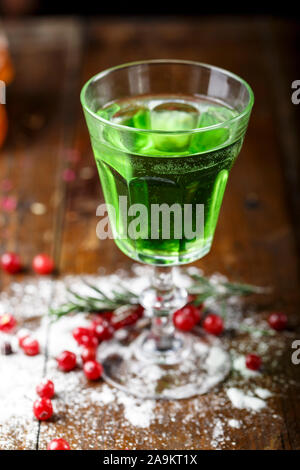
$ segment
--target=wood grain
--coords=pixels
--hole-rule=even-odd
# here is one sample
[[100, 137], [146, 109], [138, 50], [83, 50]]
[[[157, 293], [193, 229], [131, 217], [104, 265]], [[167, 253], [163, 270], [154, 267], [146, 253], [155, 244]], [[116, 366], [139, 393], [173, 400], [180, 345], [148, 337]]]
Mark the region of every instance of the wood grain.
[[[1, 250], [19, 250], [27, 267], [35, 253], [42, 251], [53, 254], [60, 273], [94, 273], [103, 268], [108, 272], [130, 267], [131, 261], [120, 252], [112, 241], [99, 241], [96, 236], [96, 208], [103, 198], [79, 101], [79, 89], [89, 77], [106, 67], [134, 60], [156, 58], [172, 58], [189, 59], [210, 63], [229, 69], [245, 78], [252, 85], [255, 96], [255, 105], [244, 146], [230, 177], [211, 253], [195, 264], [209, 273], [220, 271], [232, 279], [274, 287], [272, 291], [256, 309], [285, 309], [296, 328], [299, 323], [299, 142], [297, 132], [300, 122], [300, 110], [290, 102], [291, 81], [299, 77], [299, 54], [294, 43], [299, 36], [299, 25], [294, 21], [219, 17], [207, 19], [188, 19], [180, 20], [155, 18], [130, 20], [100, 19], [83, 22], [70, 20], [34, 20], [5, 24], [16, 70], [16, 78], [9, 91], [10, 137], [0, 157], [0, 179], [9, 178], [14, 183], [12, 193], [18, 200], [17, 212], [1, 214]], [[186, 400], [178, 410], [168, 403], [158, 405], [160, 415], [166, 418], [159, 424], [151, 425], [150, 430], [135, 430], [122, 423], [121, 411], [101, 409], [87, 397], [86, 405], [78, 412], [87, 415], [87, 423], [77, 430], [72, 424], [72, 414], [65, 411], [59, 422], [43, 423], [37, 433], [37, 448], [45, 448], [50, 435], [64, 435], [76, 448], [157, 448], [180, 449], [210, 448], [210, 440], [202, 431], [205, 424], [215, 412], [213, 408], [219, 392], [213, 392], [202, 399], [199, 420], [182, 428], [178, 425], [196, 404], [194, 400]], [[230, 439], [224, 448], [257, 449], [300, 449], [300, 427], [299, 388], [290, 386], [284, 395], [273, 398], [273, 408], [281, 420], [274, 421], [264, 416], [243, 417], [249, 424], [246, 433], [230, 430], [237, 444], [231, 445]], [[288, 344], [280, 365], [288, 378], [298, 381], [300, 367], [291, 364]], [[44, 215], [34, 215], [29, 208], [34, 201], [44, 204], [47, 210]], [[74, 181], [66, 182], [62, 176], [64, 169], [71, 165], [77, 175]], [[5, 288], [11, 279], [1, 272], [1, 287]], [[96, 436], [106, 436], [103, 440], [94, 438], [87, 428], [92, 424]], [[88, 387], [83, 383], [78, 386], [78, 394]], [[217, 409], [219, 415], [226, 416], [227, 410]], [[17, 439], [15, 447], [23, 447]], [[114, 427], [113, 420], [121, 425]], [[26, 272], [16, 279], [26, 277]]]

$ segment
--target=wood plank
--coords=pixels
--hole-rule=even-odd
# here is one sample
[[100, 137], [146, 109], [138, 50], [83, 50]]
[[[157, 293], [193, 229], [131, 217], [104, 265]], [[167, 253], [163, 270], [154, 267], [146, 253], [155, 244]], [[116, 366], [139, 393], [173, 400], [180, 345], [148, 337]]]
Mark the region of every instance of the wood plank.
[[[256, 309], [282, 308], [292, 315], [296, 314], [299, 283], [294, 230], [287, 208], [287, 192], [281, 166], [282, 156], [276, 131], [277, 121], [271, 106], [276, 99], [269, 86], [269, 78], [265, 67], [264, 40], [260, 28], [268, 25], [264, 19], [261, 25], [245, 20], [222, 19], [186, 21], [155, 20], [94, 22], [89, 25], [89, 41], [84, 52], [85, 64], [82, 82], [105, 67], [132, 60], [169, 57], [198, 60], [223, 66], [245, 77], [254, 88], [256, 103], [243, 151], [232, 173], [223, 206], [212, 251], [208, 256], [194, 264], [205, 268], [206, 272], [221, 271], [232, 278], [274, 287], [274, 291]], [[207, 436], [201, 432], [207, 422], [226, 416], [226, 412], [218, 408], [225, 405], [224, 390], [182, 403], [176, 412], [172, 408], [174, 404], [158, 404], [156, 414], [160, 419], [148, 429], [138, 429], [122, 419], [122, 405], [116, 406], [96, 404], [91, 391], [81, 380], [77, 386], [85, 397], [85, 403], [78, 406], [85, 418], [74, 430], [72, 413], [63, 399], [60, 405], [62, 412], [61, 425], [43, 425], [39, 445], [44, 448], [48, 439], [57, 432], [69, 439], [76, 448], [177, 448], [212, 448], [212, 429], [207, 429]], [[96, 174], [90, 181], [85, 182], [79, 179], [68, 185], [68, 202], [62, 250], [62, 270], [69, 272], [95, 272], [101, 265], [108, 273], [119, 267], [126, 267], [131, 263], [117, 250], [112, 241], [98, 242], [95, 234], [96, 220], [94, 216], [97, 204], [102, 200]], [[223, 443], [222, 448], [298, 448], [299, 430], [293, 411], [297, 409], [297, 390], [290, 387], [285, 393], [274, 398], [272, 406], [275, 415], [281, 416], [279, 422], [268, 415], [251, 417], [251, 426], [255, 426], [256, 432], [244, 434], [227, 429], [228, 442]], [[77, 125], [77, 148], [81, 157], [76, 170], [93, 166], [92, 154], [83, 120], [81, 116]], [[298, 380], [299, 372], [290, 362], [289, 346], [287, 341], [285, 356], [282, 360], [292, 378]], [[196, 421], [186, 421], [182, 429], [177, 426], [193, 406], [202, 410]], [[213, 411], [210, 400], [216, 405]], [[170, 415], [174, 421], [167, 420]]]
[[[85, 39], [82, 50], [82, 28], [67, 21], [22, 22], [6, 26], [12, 38], [12, 50], [23, 81], [16, 81], [11, 90], [11, 100], [16, 118], [10, 146], [4, 151], [4, 158], [0, 163], [0, 176], [9, 174], [15, 185], [17, 197], [22, 201], [16, 213], [5, 215], [6, 235], [2, 247], [19, 248], [27, 264], [35, 252], [43, 250], [54, 253], [61, 274], [78, 273], [114, 272], [119, 268], [129, 268], [133, 263], [120, 252], [112, 241], [97, 241], [95, 208], [103, 198], [79, 101], [80, 75], [82, 84], [92, 75], [109, 66], [128, 61], [151, 58], [182, 58], [216, 64], [243, 76], [253, 86], [256, 102], [243, 149], [230, 177], [211, 253], [194, 264], [209, 273], [219, 271], [234, 279], [273, 287], [273, 292], [261, 299], [254, 299], [249, 307], [254, 310], [254, 319], [259, 325], [271, 309], [282, 309], [288, 313], [292, 324], [299, 325], [299, 266], [297, 256], [297, 231], [295, 217], [297, 206], [293, 168], [298, 165], [288, 152], [278, 131], [282, 122], [280, 112], [282, 100], [278, 100], [278, 83], [270, 87], [270, 79], [278, 64], [284, 76], [290, 76], [293, 62], [289, 46], [297, 35], [297, 25], [291, 22], [236, 18], [187, 19], [91, 20], [86, 24]], [[229, 347], [243, 354], [269, 345], [264, 357], [266, 363], [263, 379], [250, 379], [250, 389], [265, 381], [265, 388], [272, 387], [274, 393], [268, 408], [257, 414], [232, 408], [226, 394], [226, 387], [243, 387], [246, 380], [234, 373], [227, 383], [205, 396], [176, 403], [141, 404], [140, 414], [155, 416], [146, 426], [136, 426], [126, 418], [126, 410], [139, 407], [135, 400], [126, 402], [124, 397], [103, 384], [88, 385], [78, 370], [66, 375], [57, 371], [54, 360], [60, 328], [71, 329], [71, 325], [59, 323], [50, 332], [44, 370], [54, 378], [59, 391], [55, 401], [56, 414], [53, 420], [42, 424], [37, 439], [38, 448], [44, 449], [51, 438], [60, 436], [66, 438], [74, 449], [122, 449], [126, 448], [197, 449], [221, 448], [226, 449], [299, 449], [300, 436], [299, 419], [300, 413], [298, 395], [299, 367], [291, 364], [291, 344], [294, 333], [262, 339], [240, 335], [231, 338], [229, 333], [223, 339]], [[28, 122], [27, 112], [44, 116], [43, 128], [24, 130], [21, 123]], [[29, 210], [30, 203], [36, 201], [46, 204], [48, 211], [42, 216], [34, 216]], [[62, 172], [67, 165], [75, 171], [76, 179], [63, 183]], [[30, 445], [13, 436], [10, 445], [22, 448]], [[228, 424], [232, 417], [243, 424], [239, 430]], [[49, 69], [56, 68], [60, 74], [49, 74]], [[222, 427], [222, 433], [217, 437], [218, 425]], [[3, 276], [5, 286], [11, 279]], [[277, 49], [274, 41], [278, 41], [281, 48]], [[51, 204], [54, 192], [56, 205]], [[79, 65], [83, 56], [83, 70]], [[297, 118], [291, 117], [294, 126]]]
[[[12, 280], [22, 281], [27, 273], [32, 276], [31, 265], [32, 259], [38, 252], [45, 252], [57, 258], [62, 225], [61, 214], [64, 197], [64, 187], [62, 174], [65, 163], [65, 148], [69, 144], [66, 134], [69, 130], [67, 126], [69, 108], [66, 108], [66, 98], [73, 85], [74, 49], [78, 53], [78, 25], [71, 21], [55, 22], [44, 21], [36, 22], [29, 21], [22, 23], [5, 23], [15, 68], [15, 78], [9, 89], [7, 101], [10, 126], [9, 138], [2, 152], [1, 160], [6, 164], [1, 169], [6, 179], [11, 180], [13, 187], [8, 196], [16, 198], [17, 204], [16, 210], [4, 214], [5, 225], [1, 235], [1, 252], [5, 250], [18, 251], [27, 270], [21, 274], [13, 277], [1, 272], [3, 287], [8, 286]], [[36, 448], [39, 427], [38, 422], [31, 420], [36, 429], [36, 437], [31, 433], [31, 441], [26, 441], [24, 433], [26, 427], [21, 421], [15, 439], [15, 448]], [[33, 383], [38, 383], [43, 374], [45, 363], [45, 354], [36, 358], [39, 364], [33, 371], [29, 369]], [[34, 321], [29, 317], [24, 319], [24, 325], [34, 329], [39, 325], [40, 321]], [[22, 312], [18, 308], [15, 313], [22, 324]], [[5, 425], [0, 433], [2, 442], [6, 429]], [[52, 294], [48, 295], [48, 306], [50, 305]], [[39, 312], [32, 312], [32, 317], [36, 316]], [[31, 362], [27, 357], [28, 368]], [[21, 362], [27, 358], [20, 357]], [[47, 344], [46, 337], [43, 342]]]

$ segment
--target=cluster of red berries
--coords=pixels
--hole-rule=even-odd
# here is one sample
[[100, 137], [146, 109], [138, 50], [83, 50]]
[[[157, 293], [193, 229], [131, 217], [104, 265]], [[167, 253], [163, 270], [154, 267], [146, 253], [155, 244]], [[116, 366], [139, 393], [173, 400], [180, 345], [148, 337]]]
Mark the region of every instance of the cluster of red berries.
[[[39, 354], [40, 350], [39, 342], [31, 336], [29, 330], [22, 329], [17, 333], [18, 339], [18, 343], [20, 347], [26, 355], [33, 356]], [[17, 326], [17, 322], [14, 316], [10, 314], [4, 314], [0, 316], [0, 332], [10, 334], [14, 332]]]
[[[190, 303], [174, 313], [173, 318], [174, 326], [178, 329], [184, 331], [190, 331], [201, 321], [203, 314], [203, 310], [204, 308], [202, 304], [197, 307], [191, 303]], [[206, 315], [202, 322], [202, 326], [209, 334], [219, 335], [224, 331], [224, 320], [218, 315], [210, 313], [211, 314]], [[281, 312], [274, 312], [269, 315], [268, 320], [269, 326], [276, 331], [280, 331], [286, 328], [287, 324], [287, 316]]]
[[[203, 312], [203, 304], [197, 307], [190, 303], [181, 309], [175, 312], [173, 316], [173, 323], [176, 328], [183, 331], [190, 331], [201, 321]], [[208, 313], [202, 322], [202, 326], [207, 333], [219, 336], [224, 330], [224, 321], [219, 315]], [[286, 328], [287, 324], [287, 316], [281, 312], [274, 312], [269, 315], [268, 320], [269, 326], [276, 331], [280, 331]], [[255, 354], [248, 354], [245, 359], [245, 364], [248, 369], [255, 371], [259, 370], [262, 365], [262, 361], [261, 357]]]
[[[96, 361], [97, 348], [99, 344], [112, 338], [116, 329], [131, 325], [137, 321], [142, 316], [143, 312], [142, 307], [138, 306], [122, 312], [123, 316], [114, 317], [113, 312], [108, 312], [93, 319], [88, 327], [76, 327], [72, 333], [73, 337], [81, 348], [81, 357], [83, 365], [83, 371], [86, 377], [90, 380], [97, 380], [102, 376], [103, 368], [101, 364]], [[33, 411], [36, 418], [41, 421], [47, 420], [51, 418], [53, 414], [53, 407], [51, 399], [55, 395], [54, 385], [51, 380], [45, 380], [36, 387], [36, 391], [39, 397], [33, 404]], [[77, 358], [75, 353], [65, 350], [60, 353], [56, 360], [59, 369], [64, 372], [68, 372], [74, 369], [77, 365]], [[49, 450], [69, 450], [71, 446], [63, 439], [59, 438], [51, 441], [46, 448]], [[29, 336], [22, 334], [19, 337], [19, 344], [23, 349]]]
[[[20, 257], [18, 254], [11, 252], [5, 252], [1, 257], [0, 262], [2, 269], [9, 273], [14, 274], [20, 272], [22, 269], [22, 262]], [[53, 273], [54, 267], [54, 262], [50, 256], [46, 254], [38, 254], [33, 258], [32, 265], [33, 270], [38, 274], [44, 275]]]
[[47, 420], [51, 418], [53, 414], [53, 407], [51, 399], [55, 395], [54, 385], [51, 380], [44, 380], [36, 387], [36, 391], [40, 398], [35, 401], [33, 405], [33, 411], [35, 416], [39, 421], [43, 421]]
[[[51, 418], [53, 414], [53, 407], [51, 399], [55, 394], [55, 390], [54, 385], [52, 381], [48, 379], [44, 379], [41, 383], [36, 386], [36, 392], [39, 397], [33, 404], [33, 412], [35, 416], [39, 421], [43, 421], [47, 420]], [[67, 441], [61, 438], [53, 439], [47, 446], [47, 450], [70, 450], [70, 446]]]
[[[141, 306], [123, 308], [120, 315], [116, 316], [112, 311], [96, 316], [87, 327], [76, 327], [72, 333], [74, 339], [81, 348], [81, 358], [85, 376], [90, 380], [97, 380], [102, 376], [103, 368], [101, 364], [96, 361], [97, 349], [99, 344], [112, 338], [116, 330], [133, 324], [144, 314]], [[53, 406], [51, 400], [55, 394], [54, 384], [51, 380], [45, 379], [35, 388], [39, 398], [33, 403], [33, 413], [40, 422], [50, 419], [53, 414]], [[173, 314], [173, 320], [175, 327], [183, 331], [190, 331], [202, 320], [203, 312], [203, 305], [197, 307], [190, 303]], [[30, 332], [26, 330], [20, 330], [18, 334], [18, 341], [19, 345], [27, 355], [32, 356], [38, 354], [40, 349], [38, 341], [30, 336]], [[224, 323], [222, 318], [215, 314], [207, 314], [202, 322], [203, 327], [209, 334], [220, 335], [224, 329]], [[74, 352], [68, 351], [62, 351], [56, 359], [59, 370], [66, 372], [73, 370], [77, 365], [77, 358]], [[269, 315], [268, 320], [270, 327], [278, 331], [283, 330], [287, 324], [287, 318], [285, 314], [280, 312], [274, 312]], [[17, 323], [13, 315], [9, 314], [0, 315], [0, 332], [11, 333], [15, 330]], [[248, 354], [245, 359], [245, 366], [253, 371], [260, 370], [262, 363], [261, 357], [255, 354]], [[62, 438], [55, 438], [47, 446], [47, 450], [70, 450], [70, 444]]]
[[[87, 327], [76, 327], [72, 333], [73, 337], [81, 348], [81, 358], [83, 365], [83, 370], [86, 377], [90, 380], [97, 380], [102, 376], [103, 368], [101, 364], [96, 361], [97, 349], [99, 344], [112, 338], [116, 330], [132, 325], [143, 315], [143, 307], [138, 306], [134, 307], [126, 307], [116, 316], [113, 312], [109, 312], [96, 316]], [[218, 315], [210, 313], [202, 319], [203, 313], [203, 305], [197, 306], [190, 303], [181, 309], [175, 312], [173, 316], [173, 322], [176, 328], [185, 332], [190, 331], [202, 320], [202, 328], [207, 332], [214, 335], [220, 335], [224, 330], [224, 320]], [[39, 354], [40, 350], [39, 342], [30, 335], [29, 331], [25, 330], [20, 330], [18, 334], [18, 343], [26, 355], [33, 356]], [[35, 402], [34, 409], [35, 415], [41, 419], [49, 419], [53, 412], [52, 404], [49, 396], [42, 396], [38, 393], [42, 398]], [[58, 368], [65, 372], [73, 370], [77, 365], [77, 357], [72, 351], [62, 351], [57, 358]], [[277, 331], [283, 330], [287, 324], [287, 316], [281, 312], [274, 312], [269, 315], [268, 320], [269, 326]], [[13, 315], [9, 314], [0, 315], [0, 331], [6, 333], [11, 333], [15, 330], [17, 322]], [[262, 363], [261, 357], [255, 354], [248, 354], [245, 359], [246, 367], [252, 370], [260, 370]], [[53, 384], [47, 381], [48, 395], [55, 392], [51, 388]]]
[[[103, 368], [101, 364], [97, 362], [95, 356], [91, 356], [87, 361], [83, 362], [83, 370], [86, 377], [90, 380], [97, 380], [101, 377], [103, 372]], [[77, 365], [77, 360], [76, 356], [73, 352], [65, 350], [61, 352], [57, 358], [56, 357], [58, 368], [64, 372], [68, 372], [74, 369]]]
[[[73, 337], [80, 347], [80, 354], [83, 365], [83, 371], [86, 377], [90, 380], [97, 380], [102, 376], [103, 370], [102, 365], [96, 361], [97, 349], [100, 343], [110, 340], [118, 329], [132, 325], [143, 315], [143, 308], [139, 306], [122, 309], [117, 316], [112, 312], [107, 312], [95, 317], [88, 326], [76, 327], [72, 332]], [[74, 369], [77, 365], [77, 357], [72, 351], [63, 351], [57, 358], [58, 368], [63, 371], [68, 372]]]
[[[18, 343], [19, 345], [26, 355], [33, 356], [39, 354], [40, 350], [39, 342], [35, 339], [31, 337], [30, 332], [27, 330], [21, 329], [18, 333]], [[8, 333], [13, 333], [17, 325], [17, 322], [14, 316], [10, 314], [4, 314], [0, 316], [0, 332]]]
[[[174, 326], [178, 329], [182, 331], [191, 331], [202, 319], [204, 307], [203, 305], [196, 306], [190, 303], [174, 313], [173, 320]], [[202, 326], [206, 332], [215, 335], [219, 335], [223, 332], [224, 328], [224, 323], [222, 318], [218, 315], [210, 313], [211, 314], [207, 314], [202, 322]]]

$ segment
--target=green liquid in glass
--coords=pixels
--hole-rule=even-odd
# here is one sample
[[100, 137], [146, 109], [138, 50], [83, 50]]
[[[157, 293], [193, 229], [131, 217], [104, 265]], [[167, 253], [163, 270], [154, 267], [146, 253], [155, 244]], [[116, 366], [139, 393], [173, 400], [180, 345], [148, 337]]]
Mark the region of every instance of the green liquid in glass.
[[[164, 133], [123, 132], [121, 128], [105, 126], [95, 139], [95, 132], [91, 131], [93, 147], [106, 202], [114, 207], [116, 214], [116, 221], [110, 219], [117, 244], [124, 253], [135, 260], [153, 264], [179, 264], [188, 263], [205, 255], [210, 249], [230, 169], [241, 148], [242, 138], [232, 142], [230, 125], [200, 133], [186, 134], [182, 133], [174, 135], [174, 131], [183, 131], [211, 126], [226, 121], [236, 116], [237, 112], [219, 104], [196, 98], [158, 95], [142, 97], [112, 103], [98, 111], [98, 115], [114, 123], [121, 124], [137, 129], [162, 130]], [[184, 214], [184, 204], [191, 204], [193, 208], [198, 204], [204, 204], [204, 229], [202, 235], [190, 239], [183, 236], [178, 240], [175, 235], [174, 220], [171, 215], [170, 238], [164, 240], [162, 226], [159, 225], [155, 238], [151, 234], [151, 204], [165, 204], [171, 206], [176, 203], [181, 206]], [[144, 204], [148, 210], [148, 224], [141, 224], [139, 229], [142, 238], [134, 239], [128, 235], [128, 224], [135, 218], [129, 215], [126, 222], [120, 210], [120, 196], [127, 196], [128, 206], [135, 204]], [[195, 230], [196, 218], [193, 210], [191, 225]], [[182, 215], [182, 224], [184, 230], [184, 219]], [[169, 130], [172, 134], [164, 134]]]

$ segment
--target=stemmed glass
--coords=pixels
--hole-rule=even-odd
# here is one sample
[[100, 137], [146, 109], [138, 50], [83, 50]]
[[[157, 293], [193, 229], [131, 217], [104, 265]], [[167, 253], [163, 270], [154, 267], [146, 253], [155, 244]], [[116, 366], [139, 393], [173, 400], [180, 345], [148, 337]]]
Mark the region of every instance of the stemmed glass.
[[152, 327], [142, 333], [126, 348], [116, 341], [101, 351], [101, 359], [104, 365], [106, 380], [121, 389], [140, 397], [177, 399], [205, 393], [225, 378], [230, 369], [229, 357], [220, 340], [200, 330], [196, 334], [182, 333], [174, 329], [171, 315], [187, 303], [187, 290], [175, 284], [173, 278], [173, 267], [202, 258], [210, 249], [229, 172], [241, 148], [253, 104], [253, 92], [244, 80], [225, 70], [209, 65], [183, 60], [150, 60], [126, 64], [108, 69], [91, 78], [82, 89], [81, 100], [102, 185], [113, 235], [117, 246], [127, 255], [137, 261], [154, 266], [151, 285], [141, 293], [140, 302], [151, 319]]

